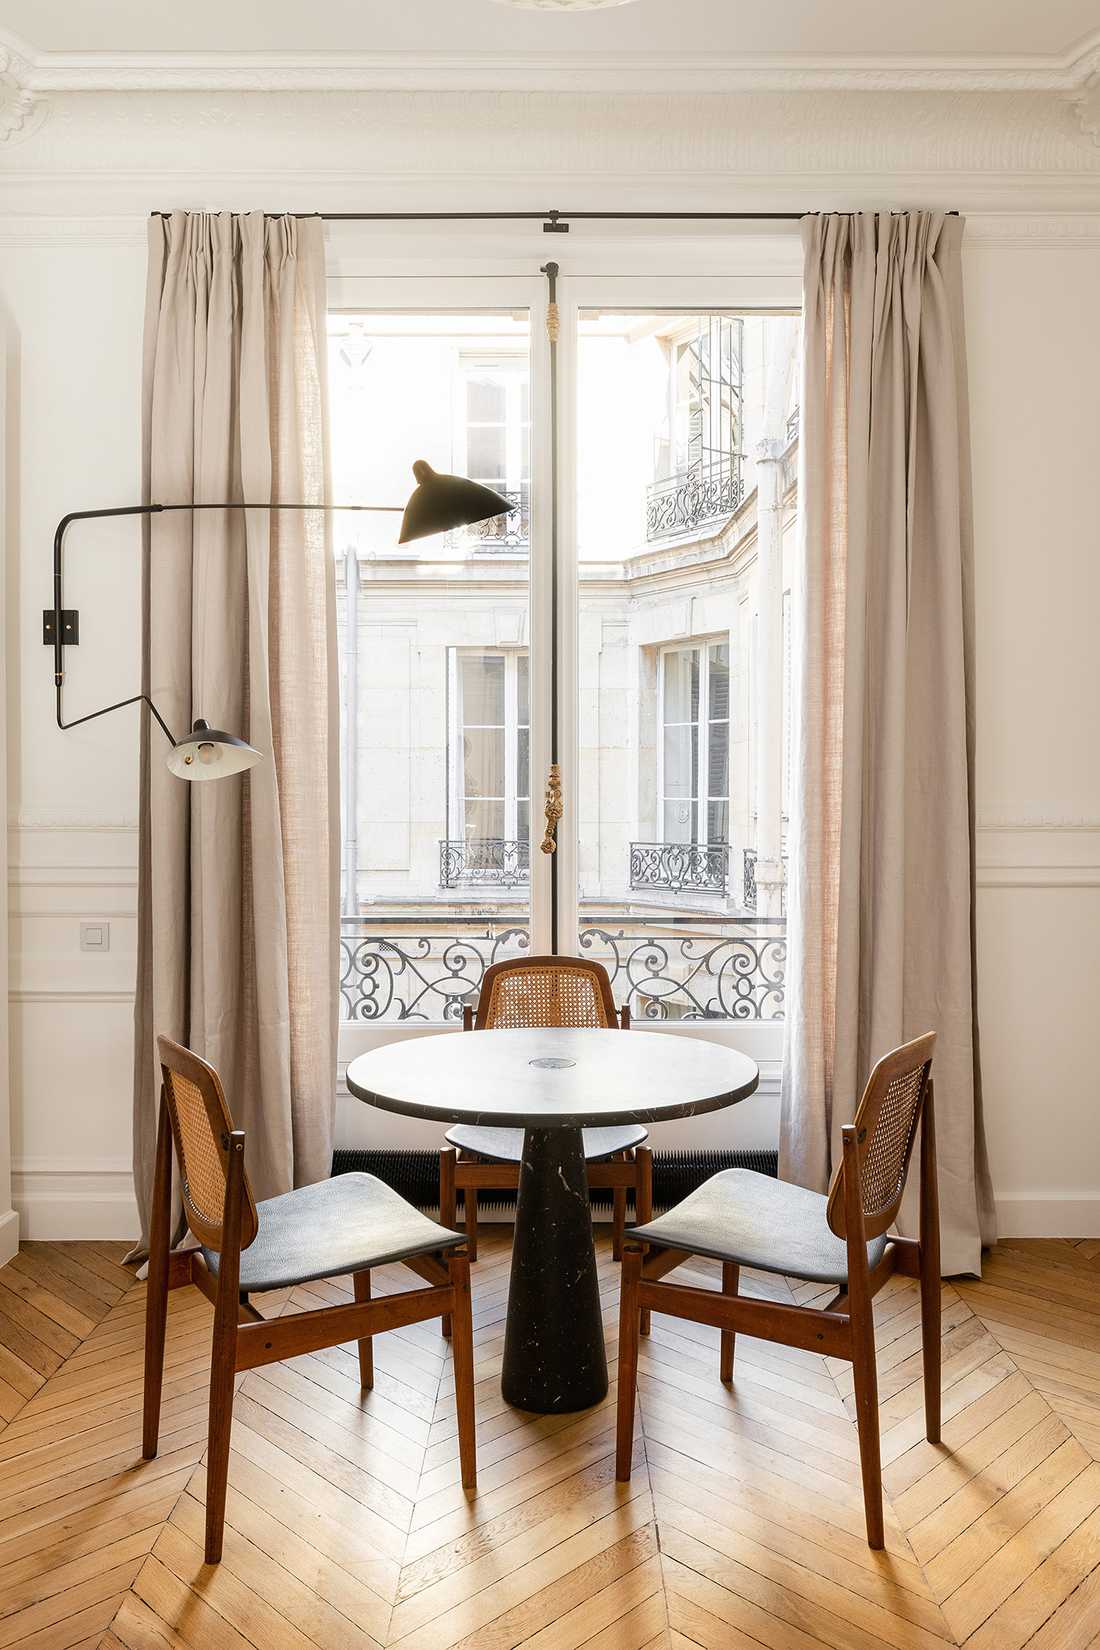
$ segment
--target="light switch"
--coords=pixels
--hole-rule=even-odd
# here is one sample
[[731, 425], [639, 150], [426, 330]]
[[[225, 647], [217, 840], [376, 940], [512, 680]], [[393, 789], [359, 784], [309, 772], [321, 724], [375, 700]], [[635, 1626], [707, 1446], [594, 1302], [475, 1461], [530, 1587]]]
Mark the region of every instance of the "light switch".
[[110, 925], [106, 922], [80, 922], [80, 950], [86, 952], [109, 952], [110, 938]]

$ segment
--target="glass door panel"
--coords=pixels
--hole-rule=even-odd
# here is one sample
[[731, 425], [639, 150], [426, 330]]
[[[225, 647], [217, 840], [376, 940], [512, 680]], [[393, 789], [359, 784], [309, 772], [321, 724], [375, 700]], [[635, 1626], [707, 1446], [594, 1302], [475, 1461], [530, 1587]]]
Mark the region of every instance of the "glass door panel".
[[[789, 671], [777, 661], [790, 646], [790, 577], [797, 512], [796, 316], [734, 310], [588, 307], [574, 303], [575, 474], [575, 507], [576, 879], [577, 950], [607, 964], [618, 999], [642, 1022], [777, 1023], [784, 1013], [785, 751], [789, 721]], [[781, 697], [761, 718], [761, 692]]]
[[454, 1026], [492, 961], [527, 951], [532, 941], [531, 716], [533, 662], [546, 667], [546, 649], [535, 646], [531, 626], [531, 319], [527, 305], [489, 309], [343, 307], [330, 313], [330, 388], [333, 498], [350, 502], [402, 503], [412, 487], [412, 460], [425, 457], [438, 471], [464, 474], [504, 493], [515, 506], [508, 515], [400, 547], [397, 542], [400, 515], [351, 515], [334, 517], [342, 694], [343, 873], [341, 930], [342, 1046], [347, 1054], [365, 1046], [358, 1032]]

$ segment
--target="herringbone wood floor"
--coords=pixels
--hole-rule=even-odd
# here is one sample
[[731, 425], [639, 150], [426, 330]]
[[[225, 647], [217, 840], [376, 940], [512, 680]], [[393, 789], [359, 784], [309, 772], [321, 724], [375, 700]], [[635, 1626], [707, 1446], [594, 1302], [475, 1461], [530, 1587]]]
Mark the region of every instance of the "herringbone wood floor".
[[[0, 1279], [0, 1650], [312, 1650], [513, 1650], [690, 1650], [821, 1650], [1018, 1650], [1083, 1650], [1100, 1639], [1100, 1243], [1006, 1242], [989, 1260], [983, 1282], [945, 1289], [943, 1447], [922, 1441], [918, 1311], [913, 1286], [896, 1279], [877, 1302], [888, 1551], [875, 1555], [865, 1547], [847, 1367], [740, 1338], [733, 1391], [719, 1384], [717, 1332], [657, 1317], [642, 1353], [636, 1470], [629, 1488], [613, 1482], [613, 1399], [583, 1415], [543, 1419], [508, 1410], [498, 1392], [509, 1253], [506, 1232], [489, 1228], [475, 1273], [480, 1490], [470, 1501], [459, 1488], [449, 1352], [432, 1324], [392, 1333], [376, 1342], [376, 1389], [361, 1395], [353, 1350], [336, 1349], [243, 1376], [237, 1402], [224, 1564], [209, 1570], [200, 1562], [209, 1306], [191, 1289], [172, 1295], [161, 1458], [139, 1462], [143, 1289], [121, 1265], [118, 1244], [29, 1244]], [[266, 1301], [268, 1313], [350, 1295], [337, 1283]], [[614, 1358], [617, 1270], [600, 1243], [609, 1351]], [[744, 1287], [790, 1300], [783, 1281], [748, 1275]], [[378, 1290], [417, 1286], [400, 1268], [377, 1278]]]

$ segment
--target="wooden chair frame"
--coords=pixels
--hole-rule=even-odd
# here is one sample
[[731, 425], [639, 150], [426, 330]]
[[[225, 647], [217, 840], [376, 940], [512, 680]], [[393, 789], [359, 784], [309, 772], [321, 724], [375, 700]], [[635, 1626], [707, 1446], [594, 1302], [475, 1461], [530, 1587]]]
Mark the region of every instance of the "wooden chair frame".
[[[373, 1387], [373, 1335], [441, 1316], [452, 1322], [461, 1478], [464, 1488], [476, 1488], [474, 1377], [469, 1260], [464, 1250], [450, 1250], [445, 1261], [430, 1253], [409, 1257], [402, 1262], [429, 1287], [372, 1299], [370, 1270], [353, 1274], [354, 1302], [266, 1320], [239, 1291], [240, 1256], [258, 1233], [256, 1210], [245, 1169], [245, 1133], [232, 1127], [219, 1141], [227, 1177], [221, 1228], [202, 1222], [201, 1242], [219, 1253], [218, 1274], [211, 1273], [200, 1248], [170, 1252], [173, 1149], [183, 1177], [183, 1148], [162, 1087], [156, 1149], [146, 1312], [142, 1455], [147, 1460], [157, 1456], [169, 1290], [193, 1284], [214, 1304], [214, 1319], [210, 1379], [204, 1562], [219, 1563], [222, 1553], [235, 1379], [240, 1372], [357, 1340], [361, 1387]], [[161, 1039], [161, 1053], [202, 1088], [209, 1112], [214, 1097], [226, 1106], [215, 1070], [188, 1051]]]
[[[829, 1224], [846, 1242], [848, 1284], [822, 1309], [751, 1300], [738, 1294], [739, 1266], [723, 1262], [721, 1291], [660, 1281], [692, 1255], [689, 1250], [652, 1248], [627, 1240], [622, 1265], [619, 1345], [616, 1474], [620, 1482], [630, 1479], [637, 1383], [640, 1316], [655, 1311], [720, 1329], [720, 1379], [731, 1382], [737, 1332], [852, 1362], [868, 1545], [875, 1550], [884, 1547], [877, 1371], [872, 1303], [877, 1292], [895, 1273], [919, 1280], [926, 1438], [936, 1445], [941, 1438], [941, 1280], [933, 1082], [929, 1071], [934, 1033], [893, 1052], [875, 1069], [854, 1122], [842, 1127], [843, 1155], [829, 1194]], [[922, 1043], [927, 1045], [927, 1057], [917, 1109], [904, 1158], [902, 1185], [891, 1205], [867, 1217], [861, 1194], [861, 1173], [881, 1095], [872, 1092], [876, 1077], [916, 1068]], [[920, 1129], [919, 1239], [891, 1236], [877, 1265], [868, 1267], [867, 1240], [884, 1232], [895, 1219], [918, 1125]]]
[[[477, 1261], [479, 1191], [518, 1190], [520, 1165], [495, 1162], [445, 1146], [440, 1155], [440, 1224], [456, 1230], [458, 1192], [463, 1196], [465, 1230], [470, 1261]], [[612, 1258], [620, 1261], [626, 1224], [627, 1192], [633, 1190], [636, 1220], [641, 1225], [652, 1218], [652, 1153], [649, 1147], [639, 1147], [603, 1161], [585, 1164], [589, 1190], [612, 1190], [613, 1203]], [[491, 1029], [488, 1022], [494, 982], [501, 973], [548, 966], [561, 961], [586, 968], [598, 985], [608, 1027], [630, 1028], [630, 1006], [616, 1010], [606, 970], [583, 959], [542, 956], [496, 962], [485, 971], [476, 1009], [470, 1004], [463, 1005], [463, 1031]]]

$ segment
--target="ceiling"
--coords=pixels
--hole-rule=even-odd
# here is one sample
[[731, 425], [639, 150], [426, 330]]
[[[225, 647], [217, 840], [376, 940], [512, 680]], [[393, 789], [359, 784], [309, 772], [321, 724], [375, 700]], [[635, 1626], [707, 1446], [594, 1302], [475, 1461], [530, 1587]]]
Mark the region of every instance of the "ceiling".
[[47, 63], [55, 54], [230, 53], [251, 58], [266, 53], [363, 53], [508, 57], [537, 63], [547, 53], [557, 61], [612, 56], [626, 65], [668, 53], [737, 59], [759, 54], [781, 62], [810, 57], [838, 63], [879, 58], [966, 58], [994, 64], [1027, 58], [1029, 67], [1069, 65], [1097, 40], [1097, 0], [826, 0], [647, 0], [591, 13], [523, 10], [485, 0], [231, 0], [0, 0], [0, 35], [14, 36], [30, 62]]

